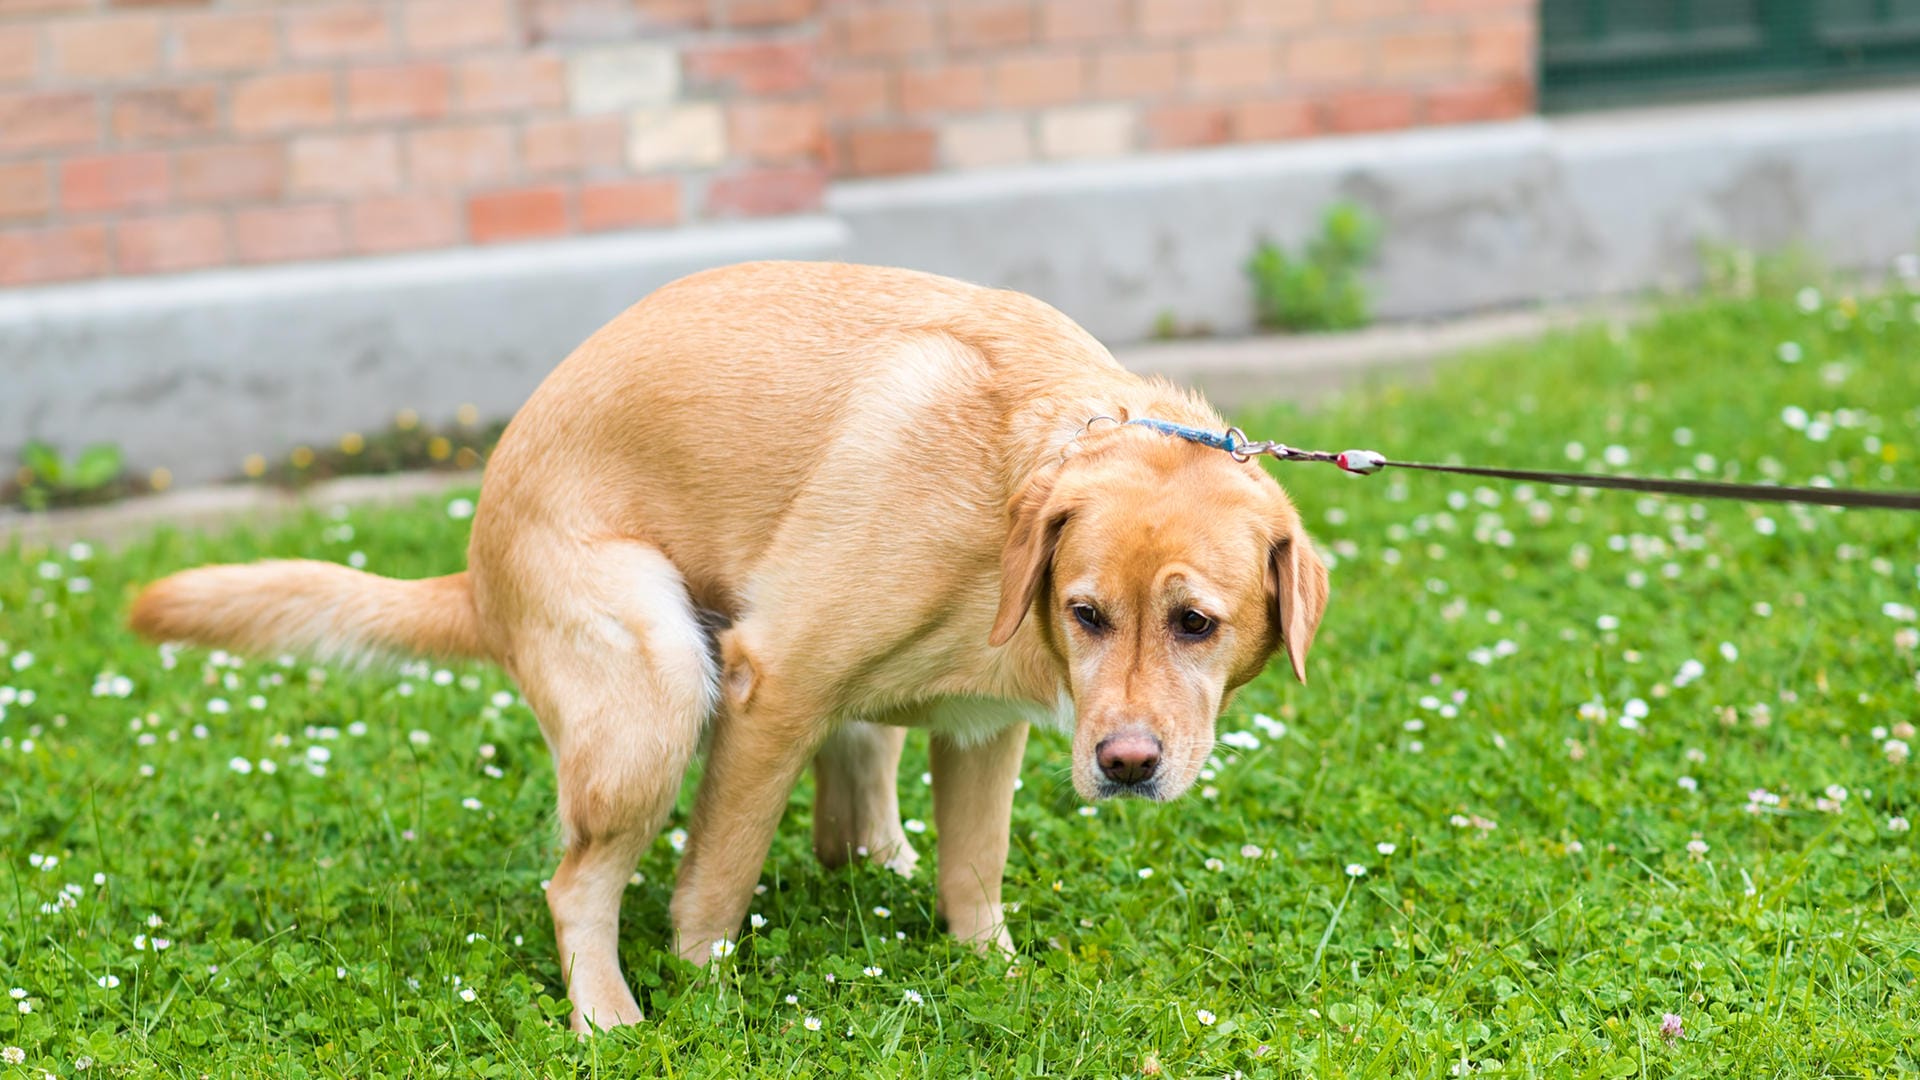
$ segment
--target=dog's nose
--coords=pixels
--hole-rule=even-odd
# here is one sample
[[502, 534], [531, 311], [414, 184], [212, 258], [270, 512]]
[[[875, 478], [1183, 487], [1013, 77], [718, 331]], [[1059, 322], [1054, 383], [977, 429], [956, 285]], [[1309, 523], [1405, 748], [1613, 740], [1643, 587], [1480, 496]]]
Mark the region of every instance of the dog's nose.
[[1155, 774], [1163, 746], [1158, 738], [1146, 733], [1122, 733], [1105, 738], [1096, 746], [1096, 760], [1102, 772], [1112, 781], [1123, 784], [1137, 784], [1145, 782]]

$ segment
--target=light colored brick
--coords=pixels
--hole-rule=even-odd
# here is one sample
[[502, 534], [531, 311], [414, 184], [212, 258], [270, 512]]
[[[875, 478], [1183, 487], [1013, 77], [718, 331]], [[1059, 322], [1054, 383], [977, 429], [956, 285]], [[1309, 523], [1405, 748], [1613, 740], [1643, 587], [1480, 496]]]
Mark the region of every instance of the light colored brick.
[[965, 50], [974, 49], [999, 50], [1030, 43], [1034, 37], [1033, 5], [1025, 0], [948, 0], [942, 5], [946, 44], [949, 50]]
[[1128, 0], [1047, 0], [1039, 5], [1041, 18], [1040, 37], [1043, 41], [1059, 43], [1100, 41], [1126, 37], [1130, 31], [1130, 16]]
[[1135, 113], [1131, 107], [1123, 105], [1089, 105], [1048, 110], [1040, 116], [1039, 138], [1041, 154], [1047, 158], [1062, 159], [1119, 156], [1133, 149]]
[[918, 127], [891, 126], [871, 128], [856, 131], [847, 136], [846, 164], [855, 175], [884, 175], [930, 171], [935, 164], [936, 136], [931, 130]]
[[900, 72], [899, 93], [901, 108], [907, 113], [916, 115], [929, 112], [975, 111], [983, 107], [987, 96], [986, 68], [976, 63], [944, 63], [921, 68], [911, 68]]
[[1175, 47], [1145, 48], [1100, 53], [1095, 60], [1094, 91], [1101, 98], [1158, 98], [1173, 94], [1181, 85], [1181, 55]]
[[1231, 40], [1198, 44], [1191, 48], [1189, 86], [1197, 95], [1205, 97], [1220, 96], [1271, 86], [1278, 81], [1278, 57], [1275, 45], [1263, 39], [1255, 37], [1247, 40]]
[[579, 195], [579, 223], [582, 231], [591, 232], [615, 229], [672, 225], [678, 223], [680, 210], [680, 182], [674, 178], [649, 178], [645, 179], [612, 181], [582, 185]]
[[392, 133], [371, 133], [310, 135], [297, 137], [289, 146], [289, 181], [291, 192], [297, 196], [353, 196], [394, 191], [400, 187], [401, 173], [398, 141]]
[[0, 86], [29, 83], [40, 74], [40, 52], [38, 26], [27, 25], [0, 26]]
[[439, 54], [513, 45], [516, 39], [513, 14], [507, 0], [411, 0], [403, 11], [403, 30], [407, 48], [416, 53]]
[[227, 72], [266, 69], [276, 64], [280, 57], [279, 38], [275, 18], [267, 14], [217, 14], [190, 17], [181, 21], [178, 28], [173, 63], [177, 69], [195, 72], [212, 71]]
[[1073, 101], [1081, 95], [1085, 81], [1085, 63], [1077, 52], [1052, 52], [1008, 57], [999, 61], [993, 71], [994, 95], [999, 104], [1014, 107], [1032, 107], [1062, 104]]
[[407, 156], [409, 183], [413, 187], [435, 189], [495, 186], [510, 180], [516, 172], [516, 158], [513, 131], [505, 124], [471, 124], [461, 126], [417, 131], [407, 134]]
[[822, 108], [817, 101], [747, 101], [728, 107], [729, 151], [732, 155], [761, 163], [786, 162], [820, 155], [824, 146], [825, 124]]
[[447, 114], [451, 96], [451, 75], [444, 65], [436, 63], [417, 63], [352, 70], [346, 73], [346, 108], [348, 119], [356, 121], [437, 119]]
[[39, 218], [44, 216], [52, 207], [52, 186], [47, 165], [40, 162], [25, 161], [0, 164], [0, 221]]
[[286, 149], [278, 143], [249, 143], [189, 148], [174, 152], [171, 168], [175, 199], [180, 202], [241, 202], [279, 199], [284, 192], [286, 184]]
[[456, 198], [448, 195], [412, 193], [363, 199], [348, 207], [349, 242], [354, 250], [366, 253], [378, 253], [446, 247], [460, 243], [462, 223], [461, 206]]
[[610, 171], [624, 167], [626, 144], [625, 118], [613, 116], [583, 117], [563, 117], [546, 120], [529, 120], [522, 133], [520, 148], [522, 164], [529, 174], [540, 176], [585, 174]]
[[178, 272], [222, 265], [228, 261], [228, 243], [226, 223], [217, 212], [194, 212], [182, 214], [130, 219], [114, 225], [114, 247], [118, 271], [128, 274]]
[[302, 71], [258, 76], [237, 82], [231, 90], [230, 112], [233, 129], [243, 134], [287, 131], [331, 125], [337, 117], [336, 76], [329, 71]]
[[632, 0], [521, 0], [521, 10], [527, 36], [532, 41], [577, 44], [595, 44], [636, 37], [644, 29], [642, 13]]
[[826, 169], [816, 166], [800, 166], [748, 170], [715, 178], [708, 188], [704, 209], [707, 217], [747, 217], [797, 213], [819, 209], [822, 202], [827, 181]]
[[215, 86], [187, 85], [124, 92], [116, 96], [112, 109], [112, 123], [115, 136], [124, 142], [152, 142], [181, 140], [209, 135], [217, 131], [221, 123], [219, 94]]
[[947, 167], [963, 169], [1010, 165], [1032, 160], [1033, 149], [1029, 123], [1024, 117], [994, 117], [951, 121], [941, 126], [939, 134], [940, 159]]
[[340, 206], [327, 203], [239, 210], [235, 212], [232, 222], [234, 251], [237, 261], [253, 263], [323, 258], [342, 254], [346, 248]]
[[0, 93], [0, 153], [83, 147], [97, 144], [102, 136], [94, 98], [90, 93]]
[[94, 19], [55, 23], [49, 27], [54, 71], [66, 79], [96, 82], [123, 82], [151, 74], [159, 67], [161, 41], [159, 20], [147, 17], [112, 19]]
[[369, 4], [340, 4], [324, 6], [296, 8], [288, 12], [284, 25], [288, 54], [300, 60], [366, 57], [388, 54], [392, 51], [393, 39], [392, 28], [385, 9]]
[[1150, 38], [1187, 38], [1224, 32], [1230, 27], [1228, 0], [1138, 0], [1138, 25], [1142, 34]]
[[506, 242], [564, 235], [568, 230], [567, 189], [556, 185], [493, 192], [471, 197], [467, 205], [468, 234], [473, 243]]
[[27, 285], [100, 276], [108, 271], [110, 264], [107, 234], [104, 226], [90, 224], [0, 232], [0, 286]]
[[676, 97], [679, 87], [679, 67], [677, 53], [669, 47], [647, 44], [636, 44], [616, 47], [587, 50], [572, 54], [567, 61], [567, 92], [575, 114], [594, 114], [645, 106], [665, 105]]
[[63, 210], [70, 213], [110, 212], [165, 206], [170, 196], [170, 173], [167, 155], [157, 152], [134, 152], [68, 158], [59, 164], [60, 202]]
[[726, 159], [727, 149], [724, 113], [717, 103], [696, 103], [636, 109], [628, 115], [628, 161], [632, 168], [641, 172], [678, 167], [711, 167]]
[[552, 110], [565, 106], [568, 95], [565, 64], [559, 56], [546, 52], [511, 56], [470, 60], [461, 63], [457, 71], [457, 99], [460, 111], [469, 114], [505, 112], [522, 113]]

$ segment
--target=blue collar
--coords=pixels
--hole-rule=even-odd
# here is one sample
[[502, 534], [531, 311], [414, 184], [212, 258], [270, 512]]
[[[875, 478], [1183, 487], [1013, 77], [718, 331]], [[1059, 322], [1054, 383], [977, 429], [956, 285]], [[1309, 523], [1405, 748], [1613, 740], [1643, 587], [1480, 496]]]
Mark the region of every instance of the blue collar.
[[1143, 426], [1165, 434], [1236, 455], [1242, 444], [1236, 439], [1235, 431], [1215, 432], [1158, 419], [1142, 418], [1127, 421], [1128, 425]]

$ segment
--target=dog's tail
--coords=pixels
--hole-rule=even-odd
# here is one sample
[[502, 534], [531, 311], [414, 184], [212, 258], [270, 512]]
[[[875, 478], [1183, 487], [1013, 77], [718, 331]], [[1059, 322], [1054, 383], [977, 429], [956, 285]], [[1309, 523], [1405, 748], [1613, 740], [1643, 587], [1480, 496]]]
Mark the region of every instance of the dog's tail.
[[128, 622], [135, 631], [152, 640], [216, 646], [253, 654], [292, 653], [323, 661], [362, 663], [385, 656], [419, 654], [445, 658], [492, 658], [479, 624], [468, 573], [416, 580], [389, 579], [330, 563], [305, 560], [280, 560], [241, 565], [216, 565], [180, 572], [149, 585], [136, 599]]

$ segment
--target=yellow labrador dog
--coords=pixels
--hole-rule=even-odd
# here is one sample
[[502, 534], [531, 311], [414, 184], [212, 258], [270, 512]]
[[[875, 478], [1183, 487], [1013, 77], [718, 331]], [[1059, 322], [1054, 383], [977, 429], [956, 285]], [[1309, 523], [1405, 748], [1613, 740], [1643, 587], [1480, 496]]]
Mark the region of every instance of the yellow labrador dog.
[[554, 761], [565, 850], [547, 893], [577, 1029], [637, 1021], [643, 1016], [618, 967], [619, 906], [630, 872], [668, 814], [705, 729], [708, 755], [671, 909], [679, 954], [701, 963], [738, 932], [791, 789], [810, 761], [817, 779], [814, 849], [830, 865], [859, 852], [906, 871], [916, 858], [900, 827], [894, 783], [906, 727], [928, 728], [938, 841], [937, 906], [955, 936], [984, 948], [1011, 949], [1000, 900], [1012, 801], [1029, 721], [1071, 728], [1073, 784], [1083, 797], [1178, 797], [1204, 767], [1225, 702], [1283, 647], [1298, 677], [1327, 600], [1327, 574], [1285, 493], [1258, 465], [1131, 420], [1145, 418], [1220, 431], [1222, 419], [1192, 395], [1129, 374], [1081, 327], [1037, 299], [915, 272], [853, 265], [763, 262], [698, 273], [656, 291], [592, 336], [548, 377], [511, 422], [488, 464], [464, 573], [404, 582], [315, 561], [192, 569], [153, 584], [135, 602], [131, 624], [149, 638], [345, 660], [409, 653], [485, 659], [505, 666], [536, 713]]

